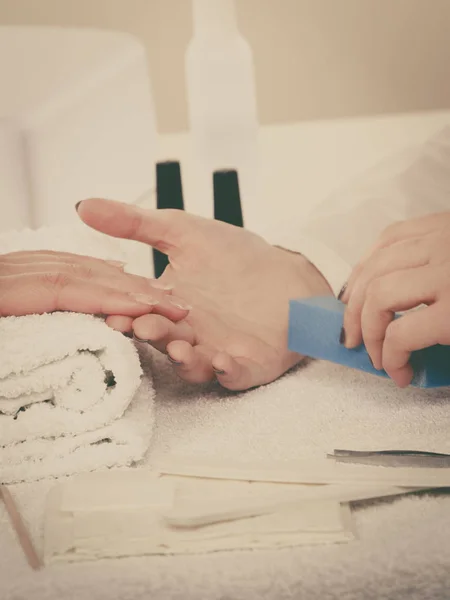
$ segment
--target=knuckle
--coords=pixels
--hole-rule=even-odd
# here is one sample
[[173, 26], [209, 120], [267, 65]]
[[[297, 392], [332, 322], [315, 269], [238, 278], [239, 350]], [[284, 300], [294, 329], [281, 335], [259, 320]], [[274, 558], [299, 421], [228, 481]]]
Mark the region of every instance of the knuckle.
[[363, 335], [365, 342], [369, 342], [372, 343], [376, 342], [380, 342], [380, 335], [376, 327], [375, 327], [370, 324], [364, 324], [363, 329]]
[[354, 327], [358, 325], [360, 318], [360, 311], [358, 310], [353, 306], [349, 306], [345, 312], [344, 319], [344, 323], [346, 328]]
[[379, 304], [384, 293], [385, 285], [384, 278], [374, 278], [368, 285], [367, 288], [367, 300], [372, 304]]
[[94, 271], [91, 267], [84, 265], [73, 263], [62, 263], [54, 266], [58, 269], [57, 273], [66, 274], [74, 278], [88, 279], [92, 279], [95, 275]]
[[145, 226], [145, 222], [144, 213], [135, 209], [131, 214], [128, 226], [128, 235], [132, 238], [139, 237], [143, 231]]
[[80, 264], [71, 264], [70, 267], [71, 273], [72, 271], [73, 276], [80, 278], [87, 279], [93, 279], [94, 277], [94, 271], [92, 267], [79, 265]]
[[59, 290], [63, 289], [70, 284], [71, 279], [70, 274], [59, 271], [57, 272], [49, 272], [43, 273], [38, 275], [38, 279], [45, 287], [49, 286], [55, 288]]
[[387, 344], [396, 346], [402, 338], [402, 323], [401, 319], [394, 321], [387, 327], [384, 340]]

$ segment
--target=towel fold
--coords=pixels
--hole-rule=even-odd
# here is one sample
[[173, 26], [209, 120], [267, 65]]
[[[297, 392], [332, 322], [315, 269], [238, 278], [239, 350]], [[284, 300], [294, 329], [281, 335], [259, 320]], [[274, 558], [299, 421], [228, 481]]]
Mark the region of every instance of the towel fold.
[[138, 354], [131, 341], [108, 327], [101, 319], [88, 315], [66, 313], [0, 318], [0, 336], [2, 343], [0, 350], [0, 470], [2, 482], [14, 482], [72, 473], [107, 466], [126, 465], [143, 457], [151, 437], [153, 392], [149, 379], [144, 381], [139, 394], [134, 397], [141, 384], [141, 368]]
[[[0, 318], [0, 481], [7, 483], [35, 480], [109, 467], [128, 465], [142, 458], [150, 443], [154, 418], [153, 400], [154, 392], [151, 377], [148, 373], [143, 379], [139, 356], [133, 342], [109, 328], [101, 318], [80, 314], [59, 312], [50, 314]], [[0, 236], [0, 254], [22, 250], [54, 250], [91, 255], [100, 258], [132, 261], [132, 256], [124, 250], [119, 241], [89, 230], [84, 226], [75, 225], [7, 233]]]

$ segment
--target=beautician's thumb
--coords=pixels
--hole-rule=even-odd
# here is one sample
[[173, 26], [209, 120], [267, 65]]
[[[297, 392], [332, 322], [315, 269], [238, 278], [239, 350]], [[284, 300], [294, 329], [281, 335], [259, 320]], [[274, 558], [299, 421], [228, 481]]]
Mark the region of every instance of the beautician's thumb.
[[77, 203], [76, 208], [78, 215], [85, 224], [96, 230], [114, 237], [133, 240], [145, 243], [167, 254], [184, 244], [190, 228], [190, 221], [195, 221], [197, 217], [178, 210], [147, 210], [124, 203], [105, 199], [93, 198]]

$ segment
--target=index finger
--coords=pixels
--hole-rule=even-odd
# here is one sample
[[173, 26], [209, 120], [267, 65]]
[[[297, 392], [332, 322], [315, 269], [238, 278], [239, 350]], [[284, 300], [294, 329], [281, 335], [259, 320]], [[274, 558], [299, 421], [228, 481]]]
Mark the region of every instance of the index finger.
[[405, 239], [419, 237], [428, 235], [442, 229], [447, 219], [450, 219], [450, 212], [442, 212], [397, 222], [389, 226], [382, 234], [372, 249], [372, 252], [378, 249], [384, 248]]

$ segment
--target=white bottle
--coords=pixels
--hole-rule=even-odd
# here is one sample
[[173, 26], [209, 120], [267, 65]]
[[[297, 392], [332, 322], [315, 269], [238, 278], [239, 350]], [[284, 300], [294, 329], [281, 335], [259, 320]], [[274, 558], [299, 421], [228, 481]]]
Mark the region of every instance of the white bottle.
[[194, 34], [186, 54], [186, 81], [190, 127], [200, 195], [206, 198], [201, 201], [212, 207], [212, 172], [217, 169], [234, 168], [238, 170], [245, 226], [249, 226], [246, 219], [256, 202], [258, 178], [258, 124], [254, 68], [251, 48], [238, 30], [234, 0], [193, 0], [193, 16]]

